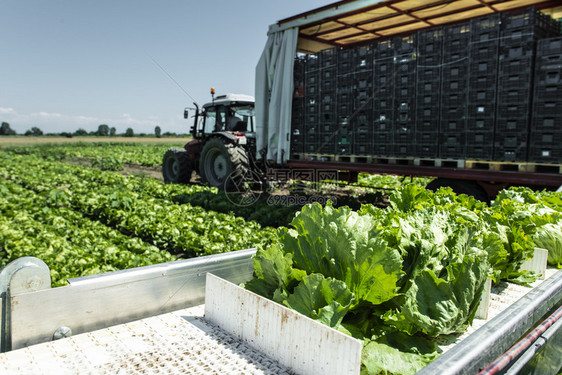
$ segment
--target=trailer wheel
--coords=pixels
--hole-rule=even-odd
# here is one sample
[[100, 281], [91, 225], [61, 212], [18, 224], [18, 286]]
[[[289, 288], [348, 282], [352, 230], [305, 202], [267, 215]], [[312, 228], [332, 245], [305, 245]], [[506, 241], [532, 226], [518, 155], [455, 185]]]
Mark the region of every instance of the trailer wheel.
[[193, 170], [193, 162], [184, 149], [176, 148], [168, 149], [163, 157], [162, 170], [163, 177], [165, 182], [183, 183], [187, 183], [190, 181]]
[[474, 181], [437, 178], [429, 183], [426, 187], [429, 190], [436, 191], [442, 187], [449, 187], [457, 194], [464, 194], [472, 196], [476, 199], [485, 202], [489, 202], [489, 198], [483, 188]]
[[249, 160], [245, 149], [220, 138], [211, 138], [205, 145], [202, 150], [199, 165], [199, 169], [202, 180], [212, 186], [228, 191], [239, 190], [241, 186], [249, 175]]

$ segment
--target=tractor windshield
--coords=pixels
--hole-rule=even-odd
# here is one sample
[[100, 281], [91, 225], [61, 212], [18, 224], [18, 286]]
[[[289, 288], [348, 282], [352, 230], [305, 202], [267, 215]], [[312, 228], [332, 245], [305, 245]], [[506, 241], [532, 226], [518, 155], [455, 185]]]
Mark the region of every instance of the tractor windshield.
[[254, 130], [254, 124], [255, 110], [253, 105], [243, 105], [239, 106], [234, 106], [230, 107], [231, 111], [232, 111], [233, 115], [246, 124], [245, 129], [246, 131], [253, 132]]

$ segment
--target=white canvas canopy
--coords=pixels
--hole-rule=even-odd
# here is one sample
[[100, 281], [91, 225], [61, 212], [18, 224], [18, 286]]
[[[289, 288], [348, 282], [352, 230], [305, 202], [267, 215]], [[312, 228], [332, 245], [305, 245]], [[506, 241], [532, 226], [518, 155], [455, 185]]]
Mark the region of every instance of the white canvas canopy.
[[257, 146], [258, 158], [262, 158], [262, 153], [266, 151], [265, 158], [280, 164], [288, 159], [289, 150], [293, 88], [293, 67], [298, 35], [298, 28], [293, 28], [270, 34], [264, 50], [256, 68], [256, 87], [255, 92], [256, 98]]

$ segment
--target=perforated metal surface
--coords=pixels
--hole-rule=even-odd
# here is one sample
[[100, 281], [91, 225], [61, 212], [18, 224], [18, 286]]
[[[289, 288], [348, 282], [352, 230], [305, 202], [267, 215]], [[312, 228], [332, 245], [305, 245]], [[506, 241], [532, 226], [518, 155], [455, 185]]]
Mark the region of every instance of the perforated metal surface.
[[83, 334], [6, 353], [0, 355], [0, 374], [191, 374], [292, 374], [289, 370], [262, 353], [241, 342], [221, 329], [208, 323], [203, 317], [203, 306], [198, 306], [190, 309], [182, 310]]

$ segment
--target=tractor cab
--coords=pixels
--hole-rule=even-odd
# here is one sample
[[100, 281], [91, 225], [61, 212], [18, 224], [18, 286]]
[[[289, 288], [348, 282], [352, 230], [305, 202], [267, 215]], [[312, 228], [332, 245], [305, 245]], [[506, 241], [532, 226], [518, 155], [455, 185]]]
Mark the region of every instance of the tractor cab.
[[246, 137], [255, 138], [255, 119], [254, 98], [248, 95], [236, 94], [227, 94], [218, 96], [212, 102], [204, 104], [202, 110], [196, 109], [195, 120], [191, 130], [192, 135], [196, 139], [203, 139], [220, 132], [243, 133]]

